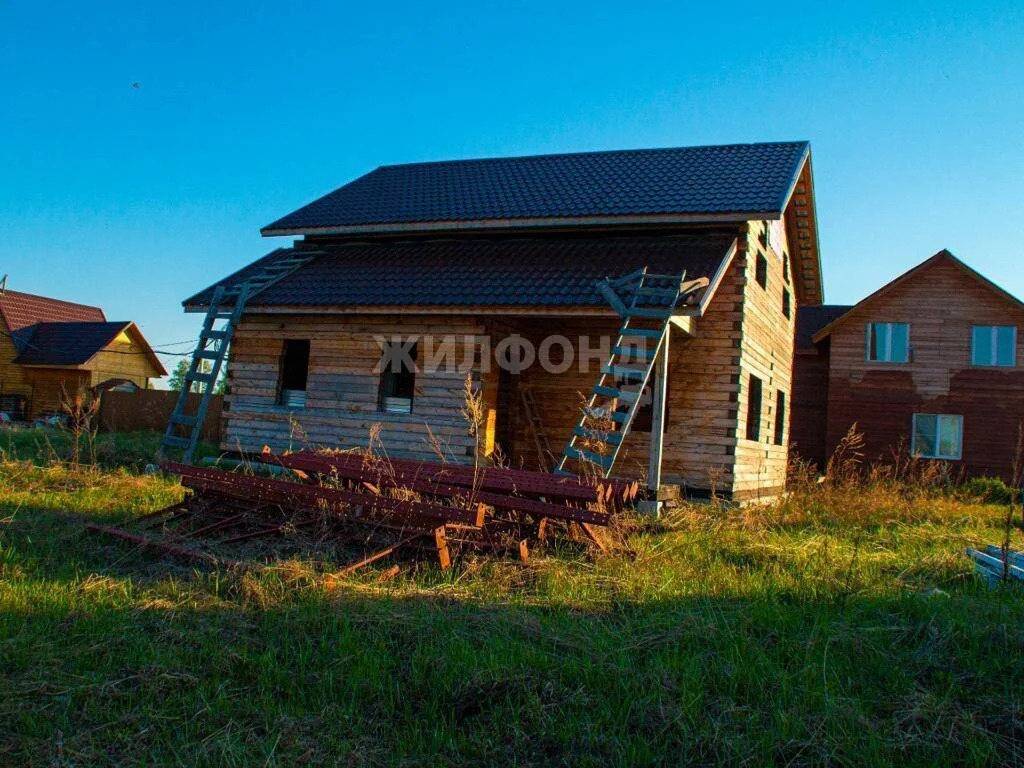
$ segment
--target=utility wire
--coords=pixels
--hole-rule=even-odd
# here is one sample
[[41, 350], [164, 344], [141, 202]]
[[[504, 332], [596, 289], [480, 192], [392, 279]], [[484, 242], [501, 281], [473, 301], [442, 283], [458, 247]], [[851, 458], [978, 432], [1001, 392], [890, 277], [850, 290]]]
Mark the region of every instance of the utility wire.
[[[10, 333], [0, 329], [0, 334], [4, 335], [12, 340], [18, 349], [22, 345], [27, 348], [31, 348], [39, 352], [45, 352], [46, 350], [26, 339], [20, 340]], [[181, 352], [152, 348], [153, 353], [163, 355], [174, 357], [188, 357], [193, 355], [193, 351]], [[109, 353], [132, 356], [137, 355], [148, 356], [149, 352], [141, 351], [103, 350]], [[169, 343], [160, 346], [172, 346], [193, 343], [197, 343], [198, 339]]]

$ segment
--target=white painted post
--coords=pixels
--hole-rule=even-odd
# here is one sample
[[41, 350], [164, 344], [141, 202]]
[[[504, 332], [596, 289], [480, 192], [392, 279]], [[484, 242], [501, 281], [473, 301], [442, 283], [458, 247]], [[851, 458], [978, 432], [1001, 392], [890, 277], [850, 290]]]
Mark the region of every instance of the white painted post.
[[[654, 368], [652, 417], [648, 477], [648, 487], [654, 494], [655, 501], [661, 482], [661, 464], [663, 444], [663, 430], [665, 414], [665, 404], [667, 392], [669, 341], [671, 334], [671, 326], [666, 329]], [[657, 511], [658, 505], [656, 500], [655, 508]]]

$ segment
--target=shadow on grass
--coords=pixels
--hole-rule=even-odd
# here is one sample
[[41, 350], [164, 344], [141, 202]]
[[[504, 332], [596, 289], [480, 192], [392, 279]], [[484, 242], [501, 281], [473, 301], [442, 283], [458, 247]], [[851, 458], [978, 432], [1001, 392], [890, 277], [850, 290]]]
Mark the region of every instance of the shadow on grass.
[[623, 598], [621, 590], [578, 596], [504, 562], [446, 575], [432, 570], [382, 586], [370, 571], [333, 589], [280, 572], [258, 574], [194, 570], [84, 535], [79, 524], [46, 507], [22, 508], [0, 538], [0, 764], [434, 764], [457, 765], [821, 764], [988, 765], [1023, 761], [1024, 630], [1021, 595], [988, 592], [971, 583], [939, 599], [910, 594], [798, 598], [792, 590], [746, 598], [716, 598], [712, 584], [697, 584], [687, 596]]

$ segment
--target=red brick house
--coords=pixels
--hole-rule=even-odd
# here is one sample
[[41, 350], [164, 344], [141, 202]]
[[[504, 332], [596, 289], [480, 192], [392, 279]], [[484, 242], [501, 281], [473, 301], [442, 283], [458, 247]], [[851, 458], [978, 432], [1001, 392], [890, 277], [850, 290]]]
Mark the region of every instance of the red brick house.
[[801, 306], [798, 310], [795, 350], [791, 443], [800, 455], [822, 464], [854, 422], [864, 435], [866, 460], [885, 460], [901, 449], [918, 456], [952, 462], [955, 471], [973, 475], [1011, 476], [1018, 435], [1024, 421], [1024, 362], [1018, 329], [1024, 326], [1024, 304], [944, 249], [853, 306]]

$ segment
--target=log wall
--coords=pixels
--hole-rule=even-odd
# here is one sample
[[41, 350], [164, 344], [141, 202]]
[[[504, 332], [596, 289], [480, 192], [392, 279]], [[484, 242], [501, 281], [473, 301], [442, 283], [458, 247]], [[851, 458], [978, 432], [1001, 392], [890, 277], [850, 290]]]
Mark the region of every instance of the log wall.
[[[766, 225], [760, 222], [750, 222], [737, 257], [745, 276], [741, 313], [742, 331], [738, 349], [740, 378], [737, 404], [735, 467], [732, 485], [732, 499], [745, 500], [775, 496], [784, 490], [788, 460], [789, 417], [791, 413], [793, 344], [797, 300], [791, 274], [786, 274], [784, 256], [788, 248], [784, 230], [778, 228], [773, 237], [766, 237]], [[760, 421], [760, 436], [756, 441], [747, 439], [748, 404], [751, 374], [762, 381], [762, 403], [760, 412], [754, 416]], [[781, 390], [787, 401], [781, 445], [774, 444], [777, 395]], [[760, 253], [767, 259], [767, 280], [764, 288], [756, 280], [756, 256]], [[790, 292], [790, 310], [788, 319], [783, 313], [783, 291]]]
[[[237, 329], [228, 369], [229, 392], [225, 402], [224, 449], [254, 451], [266, 444], [279, 451], [308, 444], [347, 448], [367, 446], [371, 431], [378, 432], [381, 451], [397, 458], [435, 458], [470, 463], [478, 447], [463, 414], [466, 370], [483, 394], [485, 422], [479, 438], [485, 450], [496, 444], [511, 465], [540, 467], [530, 427], [522, 411], [519, 387], [531, 388], [553, 455], [559, 457], [614, 341], [620, 320], [609, 313], [608, 317], [494, 318], [451, 315], [246, 315]], [[744, 499], [777, 494], [784, 486], [787, 455], [788, 422], [782, 445], [774, 445], [776, 391], [783, 390], [791, 404], [793, 322], [796, 312], [796, 291], [783, 274], [784, 233], [776, 232], [768, 246], [761, 243], [761, 222], [740, 228], [740, 246], [703, 317], [695, 321], [692, 334], [673, 328], [670, 348], [667, 432], [664, 437], [662, 482]], [[414, 336], [454, 334], [471, 342], [457, 345], [461, 371], [422, 371], [417, 374], [412, 414], [393, 414], [379, 410], [380, 373], [373, 372], [381, 353], [375, 336]], [[492, 357], [496, 347], [511, 334], [520, 334], [538, 351], [545, 338], [558, 333], [572, 346], [573, 362], [562, 372], [551, 372], [534, 363], [517, 375], [501, 375]], [[285, 339], [311, 339], [307, 407], [296, 411], [277, 404], [282, 345]], [[646, 478], [650, 433], [634, 430], [627, 439], [614, 473], [621, 477]], [[745, 440], [746, 376], [752, 372], [764, 381], [761, 440]], [[768, 256], [768, 285], [763, 289], [755, 280], [755, 260], [746, 256], [759, 250]], [[782, 315], [782, 289], [791, 292], [790, 317]], [[589, 350], [590, 366], [580, 369], [581, 351]]]
[[[236, 332], [228, 365], [228, 394], [225, 399], [225, 429], [221, 447], [227, 450], [255, 451], [266, 445], [277, 451], [308, 445], [348, 448], [369, 446], [371, 431], [378, 431], [376, 449], [394, 458], [442, 458], [455, 463], [472, 463], [476, 444], [463, 415], [465, 374], [456, 369], [468, 361], [462, 344], [457, 345], [451, 371], [424, 372], [416, 377], [412, 414], [386, 413], [379, 409], [380, 372], [374, 370], [380, 361], [381, 349], [375, 337], [456, 334], [470, 339], [470, 357], [484, 332], [483, 324], [468, 318], [324, 316], [251, 314], [244, 316]], [[310, 354], [306, 407], [296, 410], [277, 404], [280, 363], [284, 339], [310, 339]], [[480, 364], [469, 362], [472, 377], [480, 380]]]
[[[530, 427], [522, 411], [518, 387], [531, 388], [553, 453], [559, 456], [615, 339], [620, 322], [617, 317], [485, 320], [454, 316], [287, 316], [251, 314], [242, 319], [229, 358], [223, 449], [253, 451], [269, 444], [275, 451], [307, 445], [349, 448], [367, 446], [371, 430], [379, 429], [380, 450], [396, 458], [436, 458], [440, 452], [447, 461], [472, 462], [476, 444], [464, 415], [466, 369], [480, 388], [485, 412], [481, 440], [484, 451], [496, 437], [499, 420], [509, 416], [508, 444], [497, 446], [512, 465], [540, 468]], [[670, 346], [669, 416], [663, 455], [663, 481], [702, 490], [713, 484], [725, 494], [730, 490], [735, 423], [735, 371], [738, 337], [736, 300], [742, 293], [743, 270], [734, 266], [719, 291], [726, 300], [716, 303], [698, 324], [695, 338], [674, 329]], [[463, 372], [418, 372], [411, 415], [381, 412], [378, 402], [380, 374], [373, 371], [381, 355], [376, 336], [410, 338], [422, 334], [454, 334], [460, 338], [453, 361]], [[502, 396], [494, 353], [503, 340], [517, 333], [537, 350], [553, 332], [563, 336], [571, 347], [571, 363], [564, 372], [549, 372], [536, 363], [503, 380], [510, 390]], [[307, 405], [301, 410], [277, 405], [279, 370], [283, 341], [294, 337], [311, 339]], [[646, 477], [650, 433], [634, 430], [627, 439], [615, 475], [639, 479]], [[497, 413], [499, 401], [512, 410], [511, 414]], [[581, 354], [590, 362], [581, 368]], [[426, 362], [422, 346], [419, 363]], [[563, 355], [550, 354], [556, 363]]]

